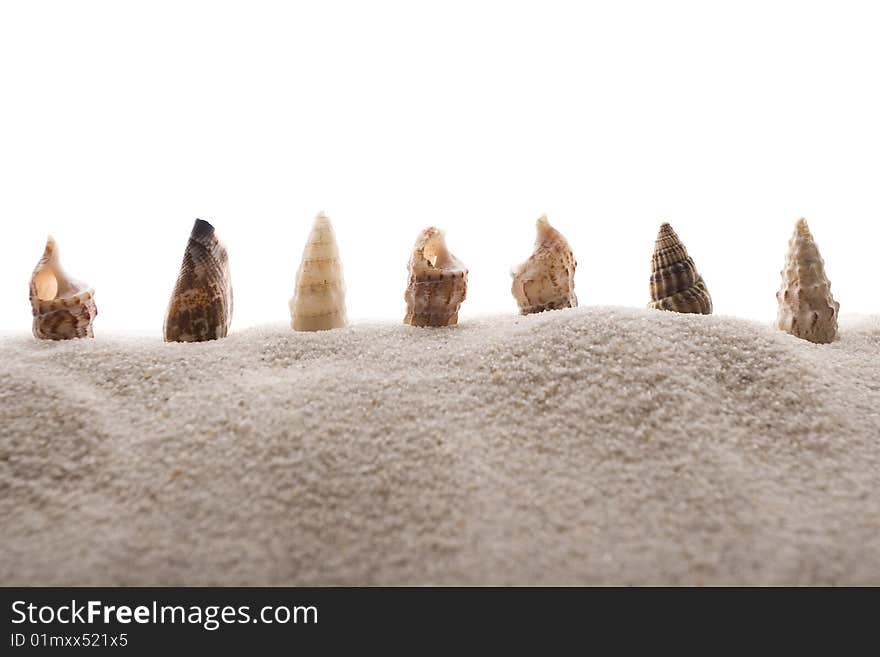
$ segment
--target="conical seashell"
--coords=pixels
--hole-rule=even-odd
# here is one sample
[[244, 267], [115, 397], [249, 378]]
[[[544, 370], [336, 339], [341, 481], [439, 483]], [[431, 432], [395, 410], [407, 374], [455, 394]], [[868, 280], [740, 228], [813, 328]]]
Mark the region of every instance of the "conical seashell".
[[546, 310], [577, 307], [578, 303], [574, 290], [574, 275], [577, 264], [570, 246], [562, 235], [550, 225], [546, 215], [542, 215], [537, 221], [537, 235], [533, 255], [512, 272], [512, 293], [519, 305], [521, 314], [539, 313]]
[[781, 289], [777, 292], [778, 308], [776, 327], [798, 337], [816, 343], [830, 343], [837, 338], [839, 303], [834, 300], [830, 290], [830, 283], [825, 274], [823, 261], [805, 220], [801, 218], [797, 221], [794, 233], [790, 240], [784, 268], [781, 272], [782, 282]]
[[468, 271], [464, 264], [448, 251], [442, 231], [430, 226], [419, 234], [409, 264], [409, 280], [405, 295], [407, 310], [404, 322], [414, 326], [448, 326], [457, 324], [459, 305], [464, 301], [466, 294]]
[[33, 315], [33, 333], [36, 338], [59, 340], [88, 337], [94, 337], [92, 323], [97, 314], [97, 310], [94, 299], [94, 289], [67, 276], [60, 264], [57, 245], [51, 235], [47, 240], [44, 252], [33, 273], [30, 283], [30, 298]]
[[686, 313], [712, 314], [712, 301], [702, 277], [698, 273], [692, 259], [677, 235], [668, 223], [663, 223], [659, 231], [652, 260], [652, 272], [650, 284], [651, 301], [648, 307], [658, 309]]
[[184, 255], [180, 272], [167, 311], [164, 326], [164, 341], [191, 342], [206, 341], [225, 337], [231, 322], [233, 306], [232, 289], [226, 249], [217, 237], [213, 226], [206, 221], [196, 219]]
[[291, 327], [299, 331], [314, 331], [339, 328], [346, 326], [345, 287], [342, 268], [334, 232], [329, 218], [322, 212], [316, 216], [296, 276], [294, 296], [290, 299]]

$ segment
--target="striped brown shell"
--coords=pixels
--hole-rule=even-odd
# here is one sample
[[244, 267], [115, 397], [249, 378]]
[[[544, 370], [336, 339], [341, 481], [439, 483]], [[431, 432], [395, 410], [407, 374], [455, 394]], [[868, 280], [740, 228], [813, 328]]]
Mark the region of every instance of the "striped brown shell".
[[188, 241], [179, 274], [167, 311], [164, 324], [164, 340], [170, 342], [196, 342], [218, 339], [226, 336], [231, 322], [233, 306], [232, 288], [226, 249], [217, 237], [213, 226], [206, 221], [197, 218]]
[[98, 313], [94, 298], [94, 289], [69, 277], [64, 271], [60, 264], [57, 245], [54, 239], [49, 236], [43, 254], [33, 272], [30, 283], [30, 301], [32, 306], [33, 320], [32, 330], [35, 337], [41, 339], [63, 340], [76, 338], [93, 337], [93, 322]]
[[698, 273], [693, 260], [688, 254], [685, 247], [669, 223], [662, 223], [656, 240], [652, 263], [652, 270], [650, 282], [650, 308], [686, 313], [712, 314], [712, 301], [702, 276]]
[[448, 326], [457, 324], [459, 307], [466, 297], [468, 271], [464, 264], [448, 251], [442, 231], [430, 226], [420, 233], [415, 244], [408, 266], [409, 274], [408, 285], [404, 296], [407, 306], [404, 322], [414, 326]]

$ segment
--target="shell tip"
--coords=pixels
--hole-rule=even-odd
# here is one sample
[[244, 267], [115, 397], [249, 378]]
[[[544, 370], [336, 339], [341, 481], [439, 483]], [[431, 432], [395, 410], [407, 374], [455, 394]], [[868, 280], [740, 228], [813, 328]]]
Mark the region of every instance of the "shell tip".
[[191, 238], [195, 239], [200, 238], [206, 238], [212, 236], [215, 229], [208, 221], [201, 219], [196, 219], [191, 234]]
[[57, 257], [57, 244], [53, 236], [50, 234], [48, 234], [46, 240], [43, 253], [43, 258]]
[[434, 226], [430, 226], [422, 230], [419, 236], [419, 240], [425, 243], [438, 240], [442, 242], [444, 241], [444, 231]]
[[676, 233], [669, 222], [663, 222], [660, 227], [658, 233], [657, 240], [670, 240], [668, 239], [678, 240], [678, 237]]

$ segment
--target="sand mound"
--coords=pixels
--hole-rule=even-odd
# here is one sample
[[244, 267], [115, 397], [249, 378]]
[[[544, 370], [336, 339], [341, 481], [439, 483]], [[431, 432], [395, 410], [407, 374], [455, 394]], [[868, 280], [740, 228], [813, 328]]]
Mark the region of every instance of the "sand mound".
[[2, 584], [261, 585], [352, 584], [880, 584], [880, 318], [844, 318], [840, 341], [817, 346], [748, 321], [617, 308], [580, 308], [534, 316], [485, 318], [449, 330], [375, 324], [315, 334], [294, 333], [281, 326], [246, 330], [214, 343], [186, 345], [114, 336], [64, 343], [39, 342], [27, 336], [0, 338], [0, 579]]

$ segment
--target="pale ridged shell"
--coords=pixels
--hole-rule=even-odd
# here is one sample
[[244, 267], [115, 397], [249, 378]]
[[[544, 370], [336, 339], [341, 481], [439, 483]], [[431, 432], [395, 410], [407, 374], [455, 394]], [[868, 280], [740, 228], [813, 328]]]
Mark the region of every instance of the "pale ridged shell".
[[44, 252], [33, 273], [30, 283], [30, 300], [34, 317], [32, 330], [35, 337], [41, 339], [63, 340], [75, 338], [94, 337], [92, 324], [97, 314], [97, 310], [94, 299], [94, 289], [67, 276], [60, 264], [57, 245], [51, 235], [47, 240]]
[[839, 303], [834, 300], [830, 288], [830, 283], [825, 273], [823, 260], [804, 218], [797, 221], [794, 233], [790, 240], [784, 267], [781, 272], [782, 284], [777, 294], [778, 305], [777, 328], [803, 339], [816, 343], [829, 343], [837, 339]]
[[177, 281], [167, 311], [164, 326], [164, 340], [170, 342], [196, 342], [218, 339], [226, 336], [231, 322], [233, 306], [232, 289], [227, 252], [215, 233], [214, 227], [206, 221], [197, 219], [190, 235]]
[[432, 226], [422, 231], [418, 237], [408, 266], [409, 278], [405, 296], [407, 311], [404, 322], [414, 326], [448, 326], [457, 324], [459, 307], [466, 297], [467, 279], [468, 271], [464, 264], [448, 251], [442, 232]]
[[563, 236], [550, 225], [546, 215], [542, 215], [537, 221], [537, 236], [533, 255], [513, 271], [512, 292], [520, 308], [521, 315], [537, 313], [547, 310], [577, 307], [578, 303], [574, 290], [574, 277], [577, 264], [570, 246]]
[[299, 331], [317, 331], [344, 327], [347, 323], [345, 301], [345, 284], [334, 231], [328, 217], [322, 212], [316, 216], [307, 242], [305, 246], [301, 263], [296, 275], [295, 292], [289, 303], [292, 328]]
[[712, 314], [712, 301], [702, 276], [698, 274], [695, 264], [677, 235], [668, 223], [663, 223], [659, 231], [652, 260], [652, 273], [650, 283], [651, 300], [649, 308], [673, 311], [683, 313]]

